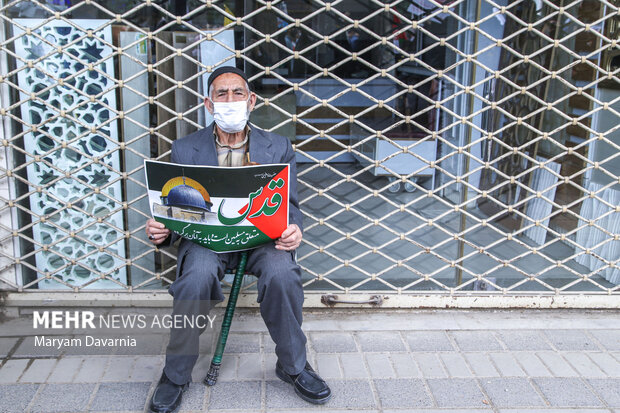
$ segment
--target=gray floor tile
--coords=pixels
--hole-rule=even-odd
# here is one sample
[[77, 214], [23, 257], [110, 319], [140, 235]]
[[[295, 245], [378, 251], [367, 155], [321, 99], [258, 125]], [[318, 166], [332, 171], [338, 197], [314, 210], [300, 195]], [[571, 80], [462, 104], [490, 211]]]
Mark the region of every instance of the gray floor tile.
[[250, 409], [257, 409], [261, 407], [261, 383], [258, 381], [234, 381], [226, 383], [226, 385], [217, 385], [210, 388], [209, 409], [239, 409], [243, 410]]
[[558, 352], [552, 352], [549, 351], [545, 352], [541, 352], [536, 354], [544, 364], [551, 372], [553, 376], [560, 377], [577, 377], [578, 373], [574, 369]]
[[369, 381], [365, 380], [330, 380], [329, 385], [332, 391], [332, 399], [326, 404], [326, 408], [339, 409], [365, 409], [377, 407]]
[[52, 356], [57, 357], [62, 354], [63, 350], [53, 346], [52, 347], [40, 346], [35, 346], [35, 336], [31, 336], [25, 338], [22, 342], [17, 348], [13, 354], [13, 357], [48, 357]]
[[603, 370], [588, 356], [590, 355], [583, 352], [568, 352], [563, 354], [565, 360], [567, 360], [580, 375], [580, 376], [594, 378], [605, 377], [607, 376]]
[[104, 373], [109, 361], [109, 357], [93, 357], [91, 358], [85, 358], [82, 363], [77, 372], [73, 378], [73, 381], [79, 383], [88, 383], [97, 382], [100, 380]]
[[48, 376], [49, 376], [57, 362], [57, 359], [35, 359], [25, 372], [24, 372], [20, 378], [20, 382], [45, 382]]
[[366, 353], [365, 356], [366, 360], [371, 376], [377, 378], [389, 378], [396, 377], [396, 373], [392, 365], [389, 355], [386, 353]]
[[419, 379], [378, 379], [374, 380], [381, 404], [382, 408], [398, 408], [429, 407], [433, 407], [433, 402], [427, 390], [423, 380]]
[[459, 348], [463, 351], [485, 351], [502, 350], [502, 346], [496, 339], [491, 331], [449, 331], [450, 335], [454, 338]]
[[418, 365], [422, 374], [424, 377], [443, 378], [448, 376], [444, 369], [441, 361], [438, 354], [434, 353], [414, 353], [413, 357]]
[[447, 335], [444, 331], [416, 331], [412, 332], [407, 332], [405, 336], [411, 351], [419, 351], [423, 352], [430, 351], [454, 351], [455, 349], [452, 344]]
[[589, 333], [591, 335], [600, 342], [602, 346], [606, 349], [610, 351], [620, 351], [620, 329], [616, 330], [590, 330]]
[[509, 350], [516, 351], [528, 351], [547, 350], [551, 350], [551, 346], [545, 338], [541, 331], [533, 330], [534, 331], [522, 330], [501, 330], [497, 332], [499, 338], [506, 346]]
[[338, 359], [338, 355], [336, 354], [320, 353], [316, 355], [316, 364], [318, 372], [323, 378], [342, 378], [341, 370], [340, 369]]
[[262, 413], [260, 409], [256, 410], [256, 409], [243, 410], [241, 411], [237, 410], [219, 409], [207, 409], [209, 410], [204, 410], [204, 412], [215, 413], [229, 413], [233, 412], [238, 413]]
[[[276, 381], [266, 381], [266, 409], [301, 409], [310, 406], [310, 404], [299, 397], [295, 394], [293, 387], [289, 384], [280, 380]], [[332, 404], [330, 400], [327, 405], [328, 407]]]
[[310, 337], [311, 337], [312, 346], [316, 352], [338, 353], [343, 352], [354, 352], [358, 351], [357, 347], [354, 341], [353, 336], [349, 333], [330, 332], [328, 333], [312, 333]]
[[518, 407], [545, 406], [544, 402], [526, 378], [488, 378], [480, 380], [482, 386], [495, 406], [502, 407]]
[[364, 360], [362, 353], [343, 353], [339, 355], [345, 379], [356, 378], [367, 378], [369, 374], [366, 368]]
[[398, 377], [404, 378], [421, 377], [422, 374], [419, 368], [413, 359], [411, 353], [391, 353], [390, 356], [392, 363]]
[[18, 338], [17, 338], [0, 337], [0, 358], [6, 357], [12, 348], [14, 347], [18, 340]]
[[591, 379], [587, 381], [590, 383], [590, 384], [609, 407], [620, 408], [620, 379]]
[[164, 356], [143, 356], [137, 358], [134, 364], [130, 379], [133, 381], [137, 381], [148, 382], [158, 380], [161, 375], [164, 362]]
[[564, 408], [555, 408], [533, 409], [523, 409], [519, 408], [515, 409], [507, 408], [505, 409], [500, 409], [498, 413], [608, 413], [611, 411], [607, 409], [587, 408], [572, 408], [568, 411]]
[[269, 334], [263, 334], [262, 337], [264, 349], [265, 354], [266, 353], [275, 353], [275, 347], [276, 347], [275, 343]]
[[16, 383], [20, 377], [24, 372], [29, 365], [30, 359], [12, 359], [6, 361], [0, 370], [0, 383], [4, 383], [11, 384]]
[[481, 412], [492, 411], [490, 406], [484, 408], [477, 408], [473, 409], [463, 408], [454, 408], [456, 409], [448, 408], [434, 408], [412, 409], [386, 409], [382, 410], [382, 413], [477, 413]]
[[363, 352], [370, 352], [402, 351], [406, 351], [406, 349], [402, 339], [398, 332], [388, 332], [383, 331], [379, 332], [361, 332], [357, 333], [357, 339]]
[[[332, 391], [332, 397], [327, 403], [323, 405], [325, 409], [360, 409], [366, 409], [376, 407], [369, 382], [366, 380], [329, 380], [328, 383]], [[292, 385], [279, 381], [267, 381], [266, 392], [266, 402], [267, 412], [271, 409], [307, 409], [311, 411], [317, 410], [318, 406], [315, 406], [299, 398], [295, 393]]]
[[487, 354], [481, 353], [464, 353], [464, 356], [475, 375], [481, 377], [496, 377], [500, 375]]
[[226, 353], [256, 353], [260, 352], [260, 335], [252, 333], [251, 334], [243, 333], [230, 333], [226, 345]]
[[135, 358], [131, 357], [123, 356], [114, 356], [110, 358], [107, 366], [102, 378], [102, 381], [115, 382], [121, 381], [125, 381], [129, 380], [133, 367], [135, 363]]
[[[239, 354], [223, 354], [219, 372], [218, 381], [228, 381], [237, 379], [236, 375], [239, 358]], [[210, 355], [203, 356], [200, 356], [192, 372], [192, 381], [199, 383], [203, 381], [210, 368], [211, 360], [212, 359]], [[244, 380], [244, 377], [240, 378]]]
[[187, 411], [205, 411], [206, 394], [208, 387], [202, 384], [202, 381], [197, 383], [191, 383], [189, 387], [184, 394], [182, 403], [180, 407], [180, 412]]
[[592, 407], [603, 406], [598, 397], [587, 388], [583, 381], [577, 378], [536, 378], [532, 380], [538, 387], [552, 406], [573, 407]]
[[[277, 356], [272, 353], [270, 354], [264, 354], [265, 376], [265, 380], [273, 380], [277, 379], [275, 372], [275, 366], [277, 362]], [[317, 366], [315, 362], [314, 364], [310, 358], [310, 362], [313, 366]], [[311, 354], [307, 354], [311, 356]]]
[[[310, 412], [310, 413], [318, 411], [321, 413], [383, 413], [373, 409], [372, 410], [364, 409], [348, 409], [344, 410], [338, 409], [332, 409], [316, 406], [311, 406], [304, 409], [296, 411], [296, 413], [305, 413]], [[284, 410], [278, 413], [286, 413]], [[270, 413], [269, 411], [266, 412]]]
[[0, 410], [4, 413], [21, 413], [25, 411], [40, 385], [38, 384], [9, 384], [5, 385], [0, 385]]
[[[237, 376], [239, 379], [250, 380], [263, 380], [264, 374], [261, 354], [252, 353], [250, 354], [240, 354], [238, 363], [237, 372]], [[267, 366], [268, 369], [272, 368], [272, 366]]]
[[524, 352], [516, 352], [512, 354], [519, 363], [523, 368], [528, 376], [533, 377], [549, 377], [553, 375], [549, 370], [539, 358], [534, 353]]
[[37, 396], [32, 407], [31, 411], [34, 412], [50, 413], [55, 412], [77, 412], [87, 410], [87, 405], [90, 399], [92, 393], [96, 384], [46, 384]]
[[445, 368], [446, 368], [449, 377], [471, 377], [472, 375], [471, 371], [467, 365], [463, 357], [460, 353], [440, 353], [439, 356], [443, 362]]
[[606, 352], [600, 353], [588, 353], [588, 355], [597, 365], [600, 368], [610, 377], [620, 377], [620, 363], [610, 354]]
[[132, 383], [123, 382], [119, 383], [102, 383], [99, 387], [91, 406], [90, 410], [106, 411], [115, 410], [143, 410], [145, 405], [151, 383], [131, 382]]
[[476, 382], [470, 379], [428, 379], [427, 383], [439, 407], [460, 407], [465, 408], [478, 407], [482, 408], [487, 406], [483, 401], [486, 397], [481, 391]]
[[[136, 334], [134, 338], [136, 339], [136, 346], [117, 346], [115, 353], [117, 355], [143, 355], [147, 356], [149, 355], [154, 356], [162, 354], [162, 351], [165, 351], [165, 347], [164, 343], [167, 343], [169, 333], [166, 331], [165, 333], [155, 334]], [[119, 338], [123, 338], [123, 336], [119, 336]], [[108, 354], [104, 352], [103, 354]]]
[[498, 369], [501, 375], [505, 377], [526, 376], [526, 374], [519, 365], [516, 360], [510, 352], [494, 352], [489, 354], [489, 356], [497, 369]]
[[47, 379], [47, 383], [65, 383], [72, 382], [75, 375], [78, 370], [79, 370], [83, 360], [81, 357], [69, 357], [60, 359], [54, 367], [54, 369], [50, 375]]
[[556, 349], [563, 351], [581, 351], [585, 350], [598, 351], [602, 350], [581, 330], [548, 330], [544, 332], [548, 339]]

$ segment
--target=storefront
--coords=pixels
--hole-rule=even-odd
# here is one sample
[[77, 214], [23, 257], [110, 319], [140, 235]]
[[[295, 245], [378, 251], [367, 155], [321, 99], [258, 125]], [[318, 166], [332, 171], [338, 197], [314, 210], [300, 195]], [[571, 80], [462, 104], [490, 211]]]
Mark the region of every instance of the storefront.
[[[346, 0], [332, 4], [307, 0], [253, 1], [68, 1], [4, 2], [0, 54], [0, 88], [3, 146], [0, 176], [0, 287], [14, 298], [26, 295], [111, 297], [162, 294], [174, 279], [175, 251], [154, 249], [143, 232], [150, 213], [144, 182], [143, 159], [169, 160], [171, 142], [212, 122], [202, 103], [209, 74], [219, 65], [236, 65], [246, 71], [259, 98], [252, 123], [290, 138], [297, 154], [299, 193], [306, 231], [296, 258], [302, 267], [308, 307], [346, 300], [385, 306], [452, 306], [617, 307], [620, 290], [620, 142], [619, 15], [617, 1], [456, 1], [430, 0], [393, 2]], [[242, 302], [255, 305], [253, 278], [248, 278]]]

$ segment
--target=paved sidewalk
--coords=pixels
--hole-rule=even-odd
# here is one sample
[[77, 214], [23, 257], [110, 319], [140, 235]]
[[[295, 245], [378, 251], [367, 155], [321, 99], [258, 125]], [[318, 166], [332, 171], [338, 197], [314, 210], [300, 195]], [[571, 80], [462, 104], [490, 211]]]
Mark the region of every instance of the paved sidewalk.
[[[316, 407], [298, 399], [290, 386], [276, 379], [274, 346], [257, 312], [248, 310], [239, 311], [235, 318], [219, 380], [216, 386], [208, 388], [201, 383], [210, 361], [210, 354], [202, 355], [194, 371], [194, 381], [185, 395], [181, 411], [238, 412], [415, 412], [436, 413], [471, 412], [532, 413], [557, 412], [620, 413], [620, 313], [616, 311], [554, 310], [543, 311], [525, 310], [500, 311], [484, 310], [427, 310], [412, 311], [370, 310], [339, 310], [306, 311], [304, 325], [307, 335], [310, 361], [331, 386], [335, 396], [324, 406]], [[144, 411], [162, 369], [163, 355], [37, 357], [24, 351], [28, 337], [11, 337], [2, 325], [0, 329], [0, 355], [4, 357], [0, 370], [0, 412]]]

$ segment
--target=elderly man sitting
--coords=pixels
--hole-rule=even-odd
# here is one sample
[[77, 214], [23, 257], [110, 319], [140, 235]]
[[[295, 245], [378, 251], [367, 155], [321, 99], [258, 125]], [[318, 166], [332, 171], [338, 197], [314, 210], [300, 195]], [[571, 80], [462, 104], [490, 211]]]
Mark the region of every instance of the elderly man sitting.
[[[274, 369], [278, 377], [293, 386], [296, 393], [304, 400], [318, 404], [325, 403], [331, 396], [331, 390], [306, 361], [306, 338], [301, 328], [303, 295], [300, 267], [295, 262], [293, 252], [300, 244], [302, 237], [302, 217], [297, 200], [295, 155], [287, 138], [262, 130], [248, 123], [249, 115], [256, 102], [256, 95], [250, 90], [245, 73], [233, 67], [221, 67], [214, 71], [209, 78], [209, 97], [205, 99], [205, 106], [214, 117], [215, 123], [173, 143], [171, 159], [173, 163], [221, 166], [243, 166], [248, 159], [257, 163], [289, 163], [291, 172], [290, 187], [289, 226], [276, 241], [249, 251], [246, 269], [258, 277], [257, 288], [261, 315], [276, 346], [275, 350], [278, 360]], [[173, 314], [196, 316], [209, 311], [213, 303], [223, 300], [220, 282], [226, 269], [234, 267], [238, 259], [238, 253], [218, 254], [186, 239], [181, 239], [178, 252], [177, 277], [168, 290], [173, 297]], [[166, 354], [166, 361], [161, 378], [150, 402], [150, 409], [155, 412], [172, 412], [179, 407], [183, 394], [191, 379], [191, 373], [198, 356], [199, 329], [173, 329]], [[150, 218], [146, 226], [146, 232], [153, 245], [169, 245], [178, 237], [159, 223]]]

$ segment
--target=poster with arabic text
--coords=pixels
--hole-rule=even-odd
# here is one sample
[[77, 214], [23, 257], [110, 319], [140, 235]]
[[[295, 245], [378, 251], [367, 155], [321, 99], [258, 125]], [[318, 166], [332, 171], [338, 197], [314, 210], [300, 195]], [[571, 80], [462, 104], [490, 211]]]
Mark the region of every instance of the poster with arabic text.
[[289, 207], [289, 164], [272, 164], [240, 167], [236, 168], [177, 164], [145, 160], [145, 171], [151, 212], [155, 220], [161, 222], [169, 229], [188, 239], [216, 252], [229, 252], [250, 249], [279, 238], [288, 225]]

